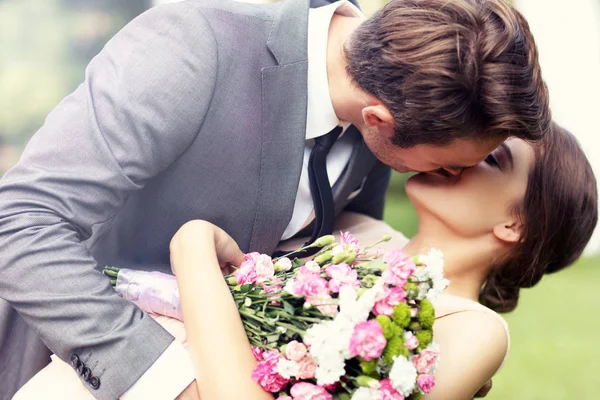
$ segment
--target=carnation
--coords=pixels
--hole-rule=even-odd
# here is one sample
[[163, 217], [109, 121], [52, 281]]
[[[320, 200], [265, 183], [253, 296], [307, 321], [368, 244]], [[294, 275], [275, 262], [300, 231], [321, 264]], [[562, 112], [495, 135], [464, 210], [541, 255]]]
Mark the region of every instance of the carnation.
[[290, 393], [294, 400], [332, 400], [332, 395], [323, 388], [323, 387], [306, 382], [298, 382], [291, 387]]
[[371, 388], [361, 387], [356, 390], [352, 396], [351, 400], [380, 400], [380, 393], [378, 389], [376, 388]]
[[415, 388], [417, 376], [417, 371], [414, 365], [404, 356], [397, 356], [394, 360], [389, 376], [393, 387], [401, 394], [406, 397], [410, 395]]
[[376, 320], [370, 320], [356, 324], [350, 343], [350, 354], [354, 356], [358, 355], [366, 361], [369, 361], [380, 357], [385, 347], [387, 342], [383, 334], [382, 326]]

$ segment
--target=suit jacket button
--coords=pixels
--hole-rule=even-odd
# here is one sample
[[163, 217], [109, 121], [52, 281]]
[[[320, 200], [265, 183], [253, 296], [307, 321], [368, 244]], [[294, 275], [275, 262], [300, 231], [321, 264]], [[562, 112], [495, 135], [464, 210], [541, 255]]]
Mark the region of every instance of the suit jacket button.
[[84, 367], [85, 369], [85, 365], [84, 363], [80, 361], [77, 366], [76, 369], [77, 373], [82, 374]]
[[91, 376], [91, 371], [89, 368], [85, 367], [84, 367], [82, 372], [81, 375], [84, 380], [85, 381], [89, 381], [89, 380]]
[[72, 354], [70, 360], [70, 364], [74, 369], [77, 368], [78, 364], [79, 364], [80, 360], [77, 354]]
[[89, 382], [90, 386], [94, 389], [98, 389], [100, 385], [100, 379], [95, 376], [91, 376], [93, 377], [90, 377]]

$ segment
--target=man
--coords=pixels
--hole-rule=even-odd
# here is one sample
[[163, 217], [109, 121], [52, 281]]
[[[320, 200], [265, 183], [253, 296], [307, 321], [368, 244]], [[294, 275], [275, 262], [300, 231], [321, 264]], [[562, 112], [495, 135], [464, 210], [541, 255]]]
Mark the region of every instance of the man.
[[[193, 370], [173, 377], [168, 366], [190, 363], [182, 349], [148, 316], [116, 295], [99, 271], [105, 264], [169, 271], [168, 243], [177, 229], [189, 219], [206, 219], [226, 230], [245, 251], [273, 252], [279, 242], [303, 231], [317, 236], [330, 231], [334, 216], [345, 209], [381, 217], [390, 168], [455, 174], [479, 162], [509, 135], [534, 140], [542, 136], [549, 122], [547, 91], [541, 79], [535, 46], [524, 19], [507, 5], [494, 1], [397, 0], [365, 22], [359, 10], [346, 1], [310, 10], [308, 0], [290, 0], [262, 6], [215, 0], [185, 2], [157, 7], [139, 17], [117, 34], [88, 66], [85, 82], [49, 115], [43, 127], [33, 137], [18, 164], [0, 181], [0, 297], [6, 298], [56, 355], [69, 362], [96, 398], [173, 398], [188, 386], [183, 395], [192, 394]], [[326, 5], [326, 1], [313, 1], [312, 6]]]

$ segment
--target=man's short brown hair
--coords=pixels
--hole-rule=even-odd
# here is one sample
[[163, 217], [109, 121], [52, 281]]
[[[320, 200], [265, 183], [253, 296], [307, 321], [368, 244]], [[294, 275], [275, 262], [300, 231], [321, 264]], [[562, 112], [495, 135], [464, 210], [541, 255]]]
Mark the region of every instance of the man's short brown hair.
[[536, 46], [524, 16], [502, 0], [393, 0], [357, 28], [345, 46], [345, 54], [348, 62], [347, 71], [357, 85], [383, 102], [393, 114], [396, 126], [393, 142], [402, 147], [409, 147], [419, 144], [444, 145], [457, 138], [478, 139], [502, 139], [510, 136], [530, 140], [540, 139], [548, 128], [551, 121], [547, 88], [542, 79]]

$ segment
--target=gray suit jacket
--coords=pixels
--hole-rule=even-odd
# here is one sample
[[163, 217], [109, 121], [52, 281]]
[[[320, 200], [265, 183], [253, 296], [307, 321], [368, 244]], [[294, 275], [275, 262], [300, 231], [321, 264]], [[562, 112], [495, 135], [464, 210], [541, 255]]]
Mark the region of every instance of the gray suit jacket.
[[[219, 0], [203, 0], [171, 4], [154, 8], [136, 19], [113, 38], [87, 68], [85, 82], [50, 113], [43, 127], [34, 135], [16, 166], [0, 181], [0, 293], [38, 333], [51, 350], [67, 362], [75, 354], [101, 383], [97, 389], [84, 382], [97, 399], [115, 399], [127, 390], [169, 345], [173, 338], [144, 313], [115, 294], [100, 271], [105, 264], [170, 272], [168, 244], [175, 231], [189, 219], [206, 219], [225, 229], [245, 251], [273, 252], [291, 218], [302, 165], [305, 136], [307, 97], [307, 28], [308, 0], [287, 0], [277, 4], [255, 5]], [[347, 133], [357, 137], [349, 166], [334, 188], [336, 214], [345, 208], [382, 217], [383, 196], [389, 177], [389, 169], [378, 162], [363, 143], [360, 134], [354, 128]], [[350, 203], [347, 196], [362, 184], [363, 192]]]

